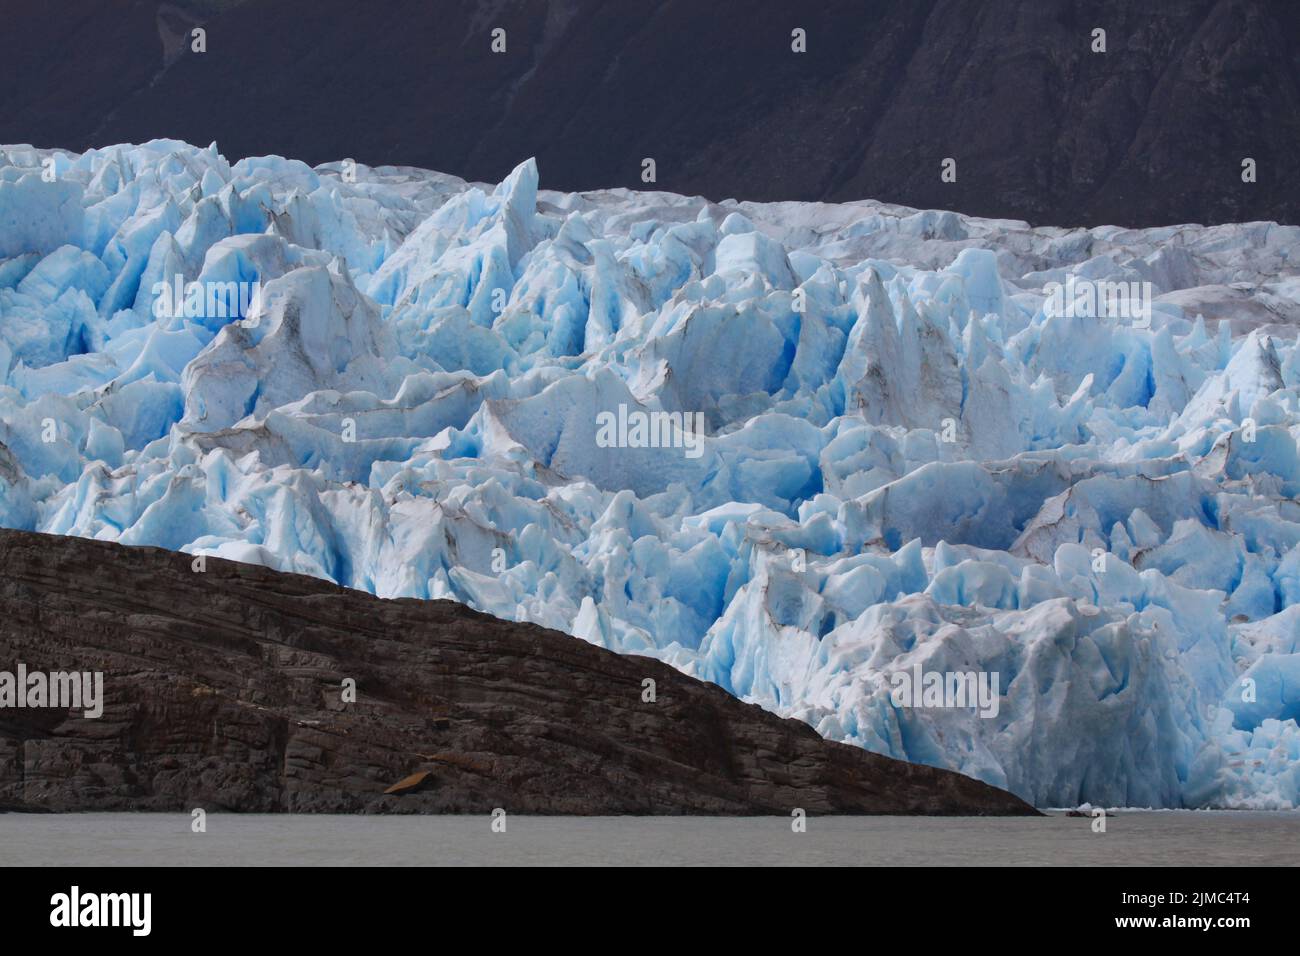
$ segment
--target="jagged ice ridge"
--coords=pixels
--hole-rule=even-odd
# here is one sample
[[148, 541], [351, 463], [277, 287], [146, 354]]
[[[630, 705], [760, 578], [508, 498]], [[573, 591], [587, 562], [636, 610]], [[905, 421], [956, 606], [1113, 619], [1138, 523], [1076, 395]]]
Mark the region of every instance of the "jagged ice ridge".
[[[656, 192], [540, 193], [531, 160], [494, 188], [414, 169], [307, 165], [270, 156], [228, 164], [215, 149], [160, 141], [75, 154], [0, 146], [0, 524], [182, 550], [304, 572], [387, 597], [451, 598], [506, 618], [535, 621], [619, 652], [654, 656], [844, 742], [974, 775], [1042, 805], [1285, 807], [1300, 804], [1300, 460], [1299, 229], [1267, 223], [1132, 230], [1041, 228], [881, 204], [719, 203]], [[894, 706], [888, 675], [918, 664], [928, 671], [990, 671], [1000, 675], [999, 713]], [[1151, 324], [1048, 314], [1048, 284], [1069, 278], [1152, 283]], [[597, 415], [624, 412], [703, 414], [701, 449], [607, 447], [597, 441]], [[158, 316], [154, 289], [180, 275], [189, 284], [261, 283], [245, 315]]]

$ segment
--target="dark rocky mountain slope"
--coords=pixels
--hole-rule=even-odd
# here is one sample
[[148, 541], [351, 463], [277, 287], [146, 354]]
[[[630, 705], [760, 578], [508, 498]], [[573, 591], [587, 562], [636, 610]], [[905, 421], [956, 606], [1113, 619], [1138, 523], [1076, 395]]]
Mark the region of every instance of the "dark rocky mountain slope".
[[[579, 190], [618, 186], [641, 188], [641, 159], [657, 160], [657, 188], [723, 200], [878, 200], [1056, 225], [1144, 225], [1260, 220], [1300, 223], [1300, 193], [1294, 173], [1300, 150], [1300, 2], [1281, 0], [835, 0], [803, 5], [781, 0], [658, 0], [650, 4], [573, 0], [387, 0], [371, 3], [312, 0], [6, 0], [0, 40], [0, 142], [75, 149], [163, 137], [218, 144], [229, 158], [275, 152], [315, 164], [349, 157], [372, 165], [405, 163], [495, 183], [526, 156], [537, 156], [546, 188]], [[189, 28], [201, 19], [207, 32], [206, 53], [189, 50]], [[957, 182], [940, 181], [943, 158], [957, 159]], [[807, 53], [791, 52], [791, 30], [806, 30]], [[506, 29], [506, 52], [490, 51], [492, 29]], [[1241, 161], [1257, 161], [1257, 182], [1242, 183]], [[1106, 29], [1106, 53], [1091, 51], [1094, 28]]]
[[[182, 810], [196, 807], [254, 812], [510, 812], [560, 814], [789, 813], [1033, 814], [1019, 798], [961, 775], [897, 761], [822, 739], [804, 723], [780, 718], [650, 659], [617, 655], [541, 627], [501, 621], [447, 601], [385, 600], [303, 576], [213, 559], [199, 572], [182, 553], [6, 530], [0, 533], [0, 671], [102, 671], [105, 707], [99, 720], [55, 709], [0, 709], [0, 806], [54, 810]], [[356, 702], [344, 702], [343, 681], [356, 681]], [[655, 681], [655, 701], [643, 702], [643, 681]]]

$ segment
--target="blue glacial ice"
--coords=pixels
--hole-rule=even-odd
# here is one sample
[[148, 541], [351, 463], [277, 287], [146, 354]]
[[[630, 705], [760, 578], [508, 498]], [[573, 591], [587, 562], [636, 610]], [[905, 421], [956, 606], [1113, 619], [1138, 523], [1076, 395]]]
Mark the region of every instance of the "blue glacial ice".
[[[267, 564], [390, 597], [451, 598], [505, 618], [538, 622], [617, 652], [653, 656], [841, 741], [978, 776], [1038, 804], [1286, 808], [1300, 805], [1300, 348], [1300, 229], [1263, 222], [1150, 229], [1033, 227], [871, 202], [753, 204], [616, 190], [567, 195], [541, 190], [531, 160], [495, 187], [410, 168], [304, 164], [269, 156], [230, 164], [215, 149], [160, 141], [75, 153], [0, 146], [0, 524]], [[913, 668], [998, 674], [997, 716], [966, 708], [898, 707], [889, 676]], [[1061, 313], [1051, 292], [1071, 283], [1150, 283], [1146, 317]]]

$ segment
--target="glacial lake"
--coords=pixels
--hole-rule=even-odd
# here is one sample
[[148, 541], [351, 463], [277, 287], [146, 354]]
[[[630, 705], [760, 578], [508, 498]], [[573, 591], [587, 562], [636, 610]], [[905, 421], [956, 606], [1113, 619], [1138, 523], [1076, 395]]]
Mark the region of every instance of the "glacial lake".
[[207, 814], [205, 833], [192, 833], [189, 814], [96, 813], [56, 815], [0, 814], [0, 865], [540, 865], [1079, 865], [1157, 866], [1202, 865], [1300, 865], [1300, 812], [1200, 811], [1118, 811], [1106, 819], [1106, 833], [1093, 833], [1091, 818], [1073, 818], [1057, 812], [1038, 818], [808, 817], [806, 833], [792, 833], [790, 818], [507, 816], [505, 832], [493, 832], [489, 816], [387, 816]]

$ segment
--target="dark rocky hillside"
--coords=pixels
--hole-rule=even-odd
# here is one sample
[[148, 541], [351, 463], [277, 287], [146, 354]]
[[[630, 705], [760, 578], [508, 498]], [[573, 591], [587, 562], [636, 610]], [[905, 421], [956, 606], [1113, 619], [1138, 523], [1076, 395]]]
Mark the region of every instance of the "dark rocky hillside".
[[[51, 708], [0, 709], [0, 807], [49, 810], [180, 810], [198, 807], [253, 812], [511, 812], [557, 814], [788, 814], [798, 806], [808, 813], [1033, 814], [1019, 798], [958, 774], [904, 763], [822, 739], [804, 723], [780, 718], [650, 659], [618, 655], [538, 626], [504, 622], [447, 601], [385, 600], [303, 576], [211, 559], [199, 573], [186, 554], [5, 530], [0, 533], [0, 671], [102, 671], [105, 705], [99, 720]], [[344, 702], [343, 681], [356, 681], [356, 702]], [[645, 679], [655, 681], [655, 701], [642, 700]]]
[[[7, 0], [0, 37], [0, 142], [74, 149], [167, 136], [202, 144], [215, 140], [229, 158], [274, 152], [315, 164], [350, 157], [366, 163], [415, 165], [495, 183], [526, 156], [536, 155], [546, 188], [639, 187], [642, 158], [657, 160], [658, 188], [724, 200], [878, 200], [1056, 225], [1144, 225], [1260, 220], [1300, 223], [1300, 3], [1288, 0], [835, 0], [803, 5], [781, 0], [663, 0], [646, 4], [577, 0], [383, 0], [174, 0]], [[207, 53], [189, 52], [188, 29], [201, 18], [207, 31]], [[940, 182], [940, 163], [947, 156], [959, 162], [956, 183]], [[791, 29], [807, 30], [807, 53], [791, 53]], [[1107, 30], [1107, 53], [1090, 52], [1091, 30]], [[1258, 182], [1241, 182], [1242, 158], [1256, 159]], [[490, 52], [490, 31], [507, 30], [506, 53]]]

